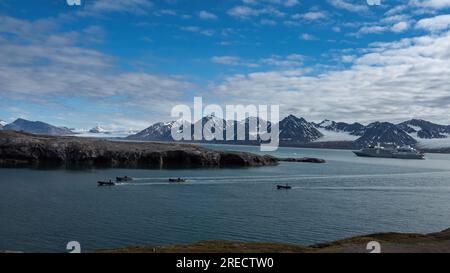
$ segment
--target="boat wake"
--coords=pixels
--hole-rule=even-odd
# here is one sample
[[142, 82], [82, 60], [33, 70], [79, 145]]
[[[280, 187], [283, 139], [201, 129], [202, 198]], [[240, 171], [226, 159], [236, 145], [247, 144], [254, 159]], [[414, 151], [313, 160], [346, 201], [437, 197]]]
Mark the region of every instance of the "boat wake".
[[[216, 185], [239, 184], [245, 183], [248, 184], [268, 184], [287, 183], [296, 184], [307, 181], [316, 180], [333, 180], [369, 178], [385, 178], [417, 176], [422, 176], [426, 177], [432, 174], [440, 173], [443, 175], [450, 175], [450, 172], [424, 172], [420, 173], [410, 173], [388, 174], [370, 174], [348, 175], [283, 175], [261, 176], [229, 176], [207, 177], [185, 177], [186, 181], [183, 185]], [[170, 185], [181, 185], [178, 183], [173, 183], [169, 182], [169, 178], [163, 177], [154, 177], [150, 178], [133, 178], [133, 182], [126, 182], [116, 183], [117, 186], [147, 186]], [[378, 187], [306, 187], [296, 186], [292, 189], [305, 189], [328, 190], [383, 190], [387, 189], [392, 190], [399, 190], [415, 188], [419, 189], [420, 187], [411, 186], [403, 187], [388, 186]], [[422, 187], [426, 189], [432, 188], [436, 189], [436, 187]], [[448, 187], [442, 187], [446, 190]]]
[[[275, 182], [281, 180], [298, 180], [321, 179], [326, 179], [357, 178], [380, 177], [397, 177], [406, 176], [404, 177], [413, 176], [425, 176], [438, 173], [442, 174], [446, 174], [450, 175], [450, 171], [441, 171], [439, 172], [415, 172], [407, 173], [385, 174], [360, 174], [338, 175], [288, 175], [254, 176], [214, 176], [206, 177], [202, 176], [192, 177], [183, 177], [189, 182], [214, 181], [273, 181]], [[150, 178], [133, 178], [134, 183], [125, 183], [126, 184], [144, 184], [144, 183], [135, 183], [137, 181], [159, 181], [163, 182], [168, 181], [169, 177], [152, 177]], [[145, 183], [146, 184], [158, 184], [154, 182], [149, 183]], [[161, 184], [171, 184], [167, 182], [168, 183], [158, 183]]]
[[429, 190], [438, 191], [450, 191], [450, 186], [431, 186], [427, 187], [423, 186], [367, 186], [343, 187], [339, 186], [333, 187], [313, 187], [315, 186], [307, 187], [297, 186], [291, 188], [294, 190], [318, 190], [322, 191], [323, 190], [338, 191], [342, 190], [347, 191], [355, 190], [356, 191], [412, 191], [410, 190], [417, 191], [431, 191]]

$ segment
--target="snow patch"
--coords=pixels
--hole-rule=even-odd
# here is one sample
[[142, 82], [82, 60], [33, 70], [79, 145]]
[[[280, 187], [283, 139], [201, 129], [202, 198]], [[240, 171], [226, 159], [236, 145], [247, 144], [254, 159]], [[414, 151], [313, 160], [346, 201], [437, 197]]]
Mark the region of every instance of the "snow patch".
[[120, 138], [129, 136], [134, 134], [138, 132], [137, 131], [129, 130], [125, 130], [119, 131], [121, 130], [115, 131], [110, 131], [102, 130], [102, 132], [96, 133], [84, 128], [80, 128], [82, 129], [77, 129], [71, 130], [75, 133], [70, 136], [82, 137], [91, 138]]
[[360, 137], [358, 136], [352, 135], [346, 132], [339, 132], [327, 130], [323, 128], [317, 128], [324, 136], [314, 141], [315, 142], [320, 142], [339, 141], [354, 141]]
[[429, 139], [419, 138], [416, 133], [412, 133], [414, 134], [409, 134], [418, 141], [417, 147], [421, 148], [430, 149], [449, 148], [450, 146], [450, 134], [443, 134], [447, 137], [445, 138], [437, 138]]
[[97, 126], [89, 130], [90, 133], [98, 133], [96, 134], [103, 133], [107, 133], [107, 130], [106, 130], [99, 126]]
[[421, 131], [423, 129], [421, 127], [408, 124], [407, 126], [412, 129], [416, 131], [417, 132]]

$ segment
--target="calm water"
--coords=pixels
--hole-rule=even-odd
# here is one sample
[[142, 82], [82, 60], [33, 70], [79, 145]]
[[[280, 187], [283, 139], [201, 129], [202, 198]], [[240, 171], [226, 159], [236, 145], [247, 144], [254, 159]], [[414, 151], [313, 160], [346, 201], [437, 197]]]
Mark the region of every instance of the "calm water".
[[[434, 232], [450, 227], [450, 155], [428, 155], [426, 161], [407, 161], [403, 160], [358, 158], [348, 151], [282, 148], [274, 155], [283, 156], [310, 156], [328, 159], [328, 164], [284, 163], [279, 166], [242, 169], [164, 170], [124, 170], [116, 169], [80, 171], [54, 170], [0, 169], [0, 249], [27, 251], [49, 251], [64, 252], [67, 242], [75, 240], [80, 242], [84, 250], [142, 245], [163, 245], [217, 239], [251, 241], [264, 241], [300, 244], [310, 244], [333, 240], [355, 235], [386, 231], [417, 232]], [[138, 178], [135, 182], [108, 188], [97, 188], [96, 181], [126, 175]], [[214, 148], [258, 152], [258, 147], [208, 146]], [[180, 185], [166, 183], [168, 177], [186, 177], [190, 182]], [[291, 191], [278, 191], [273, 188], [280, 183], [288, 183], [294, 187]]]

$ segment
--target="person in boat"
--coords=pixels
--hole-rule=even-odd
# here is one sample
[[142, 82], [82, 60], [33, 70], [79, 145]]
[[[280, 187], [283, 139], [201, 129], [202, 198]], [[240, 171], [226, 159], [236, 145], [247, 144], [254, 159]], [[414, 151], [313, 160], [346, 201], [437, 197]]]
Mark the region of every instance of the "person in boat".
[[176, 178], [172, 179], [170, 177], [169, 181], [171, 182], [175, 182], [179, 183], [187, 181], [186, 180], [179, 177], [180, 178]]
[[292, 187], [287, 184], [285, 185], [277, 185], [277, 188], [280, 189], [291, 189]]

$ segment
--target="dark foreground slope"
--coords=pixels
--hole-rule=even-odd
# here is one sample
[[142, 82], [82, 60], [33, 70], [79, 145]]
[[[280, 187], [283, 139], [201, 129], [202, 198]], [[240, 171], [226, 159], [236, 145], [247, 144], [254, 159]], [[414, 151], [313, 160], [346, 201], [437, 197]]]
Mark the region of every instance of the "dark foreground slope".
[[44, 136], [8, 131], [0, 131], [0, 166], [6, 167], [25, 166], [39, 167], [44, 166], [79, 167], [112, 167], [135, 168], [178, 168], [201, 167], [238, 167], [274, 165], [278, 164], [277, 159], [269, 156], [261, 156], [249, 153], [239, 152], [224, 152], [210, 150], [193, 145], [168, 143], [144, 142], [124, 142], [87, 138]]
[[328, 243], [309, 246], [301, 246], [285, 244], [271, 243], [251, 243], [224, 241], [204, 241], [188, 245], [180, 245], [156, 247], [139, 247], [108, 250], [100, 250], [97, 252], [116, 253], [368, 253], [371, 251], [366, 249], [368, 242], [376, 241], [380, 243], [382, 253], [450, 253], [450, 229], [438, 233], [426, 234], [390, 233], [384, 233], [355, 237]]

